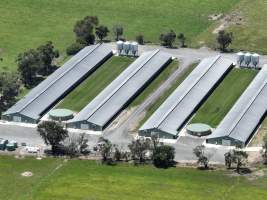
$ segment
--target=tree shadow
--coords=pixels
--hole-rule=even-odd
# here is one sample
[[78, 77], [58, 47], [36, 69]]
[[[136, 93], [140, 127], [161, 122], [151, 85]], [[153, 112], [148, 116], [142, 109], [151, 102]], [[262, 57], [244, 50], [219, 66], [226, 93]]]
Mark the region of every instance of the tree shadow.
[[241, 175], [245, 175], [250, 174], [252, 173], [251, 169], [244, 167], [246, 168], [240, 168], [238, 172], [235, 168], [235, 172], [236, 172]]
[[216, 169], [213, 167], [205, 167], [201, 166], [196, 168], [199, 170], [208, 171], [212, 171]]

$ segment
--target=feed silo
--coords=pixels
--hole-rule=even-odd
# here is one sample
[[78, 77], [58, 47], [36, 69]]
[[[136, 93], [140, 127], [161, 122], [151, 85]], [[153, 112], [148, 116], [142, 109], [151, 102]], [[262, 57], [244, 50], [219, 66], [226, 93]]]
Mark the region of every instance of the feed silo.
[[255, 53], [253, 54], [252, 54], [251, 58], [253, 66], [256, 68], [259, 63], [259, 56], [260, 58], [259, 54]]
[[123, 49], [123, 41], [117, 41], [116, 46], [117, 44], [117, 51], [119, 55], [122, 53]]
[[138, 53], [138, 43], [136, 42], [132, 42], [131, 45], [131, 50], [133, 55], [136, 56]]
[[241, 67], [244, 60], [244, 53], [242, 52], [238, 52], [237, 55], [237, 64]]
[[123, 43], [123, 49], [125, 54], [128, 55], [128, 54], [130, 50], [130, 42], [127, 41]]
[[249, 67], [249, 65], [251, 61], [251, 55], [248, 51], [244, 56], [244, 61], [247, 67]]

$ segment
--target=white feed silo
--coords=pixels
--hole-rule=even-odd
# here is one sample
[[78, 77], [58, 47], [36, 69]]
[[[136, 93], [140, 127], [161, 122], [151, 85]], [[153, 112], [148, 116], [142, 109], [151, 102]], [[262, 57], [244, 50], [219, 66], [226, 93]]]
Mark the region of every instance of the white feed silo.
[[119, 55], [122, 53], [123, 47], [123, 41], [117, 41], [116, 45], [117, 43], [117, 51]]
[[133, 53], [132, 52], [133, 47], [132, 42], [130, 42], [129, 49], [129, 54], [128, 52], [129, 55]]
[[130, 42], [127, 41], [123, 43], [123, 49], [125, 54], [128, 54], [130, 50]]
[[252, 60], [252, 64], [254, 65], [255, 69], [259, 63], [259, 56], [260, 58], [259, 54], [255, 53], [253, 54], [252, 54], [251, 58]]
[[247, 67], [249, 67], [249, 65], [251, 61], [251, 55], [248, 51], [244, 56], [244, 61]]
[[131, 45], [131, 50], [133, 55], [136, 56], [138, 52], [138, 43], [136, 42], [132, 42]]
[[237, 62], [240, 67], [242, 66], [242, 62], [244, 61], [244, 55], [246, 55], [242, 52], [238, 52], [237, 55]]

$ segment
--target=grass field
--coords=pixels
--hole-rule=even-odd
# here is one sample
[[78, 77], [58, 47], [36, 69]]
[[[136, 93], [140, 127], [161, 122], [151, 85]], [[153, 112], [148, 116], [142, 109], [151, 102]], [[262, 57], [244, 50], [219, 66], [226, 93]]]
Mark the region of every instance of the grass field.
[[188, 67], [182, 74], [175, 82], [167, 91], [165, 91], [163, 95], [159, 97], [159, 99], [148, 108], [146, 112], [144, 117], [141, 120], [137, 128], [139, 128], [159, 107], [171, 94], [180, 84], [190, 73], [195, 67], [197, 64], [195, 63]]
[[[262, 13], [267, 13], [267, 1], [261, 0], [253, 0], [255, 1], [247, 0], [241, 0], [237, 5], [233, 7], [232, 11], [237, 13], [238, 17], [242, 17], [243, 21], [241, 25], [237, 25], [233, 24], [225, 30], [233, 32], [234, 36], [233, 44], [230, 47], [237, 51], [241, 50], [245, 50], [252, 51], [267, 54], [267, 42], [266, 44], [267, 38], [267, 16]], [[199, 44], [199, 42], [204, 43], [211, 47], [215, 47], [215, 39], [216, 35], [212, 34], [212, 31], [222, 23], [220, 22], [211, 25], [208, 30], [202, 33], [195, 38], [194, 44]]]
[[95, 97], [110, 83], [125, 69], [130, 65], [130, 63], [134, 61], [134, 59], [133, 58], [125, 57], [113, 57], [107, 61], [98, 69], [90, 76], [77, 87], [56, 106], [59, 108], [65, 108], [78, 112], [90, 102]]
[[[267, 194], [267, 175], [256, 180], [250, 181], [243, 177], [229, 176], [225, 171], [210, 171], [210, 172], [187, 168], [175, 168], [163, 170], [157, 169], [150, 166], [142, 166], [136, 167], [125, 164], [114, 166], [97, 165], [94, 161], [71, 160], [66, 162], [60, 159], [44, 159], [40, 161], [32, 158], [22, 159], [15, 159], [11, 157], [0, 157], [0, 200], [57, 200], [61, 199], [68, 200], [111, 200], [115, 199], [132, 200], [139, 200], [143, 199], [152, 200], [189, 200], [221, 200], [225, 199], [230, 200], [264, 200]], [[22, 177], [20, 174], [25, 171], [31, 171], [34, 175], [31, 177]]]
[[73, 26], [76, 21], [87, 15], [98, 15], [101, 24], [109, 25], [110, 30], [114, 24], [122, 24], [124, 27], [124, 34], [127, 39], [135, 39], [136, 34], [143, 33], [146, 41], [158, 43], [159, 34], [173, 28], [177, 33], [183, 32], [187, 39], [187, 44], [191, 45], [193, 39], [200, 34], [207, 31], [212, 22], [207, 19], [209, 15], [215, 13], [226, 13], [238, 4], [241, 0], [167, 0], [163, 1], [159, 0], [123, 0], [112, 0], [108, 1], [104, 0], [52, 0], [0, 0], [0, 7], [1, 18], [0, 23], [0, 49], [3, 59], [0, 65], [0, 70], [16, 70], [15, 60], [18, 54], [30, 48], [35, 48], [46, 41], [50, 40], [54, 42], [55, 46], [63, 53], [68, 45], [74, 41]]
[[194, 123], [199, 122], [208, 124], [213, 127], [216, 127], [231, 108], [256, 75], [258, 71], [246, 69], [233, 69], [225, 78], [219, 86], [215, 90], [207, 100], [200, 108], [196, 113], [191, 122]]

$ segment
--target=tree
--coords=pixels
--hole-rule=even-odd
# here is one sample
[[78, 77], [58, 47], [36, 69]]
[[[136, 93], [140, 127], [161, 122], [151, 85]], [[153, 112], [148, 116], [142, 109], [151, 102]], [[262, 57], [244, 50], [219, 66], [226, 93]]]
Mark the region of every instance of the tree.
[[42, 64], [40, 69], [39, 70], [39, 74], [46, 76], [52, 73], [54, 68], [55, 68], [52, 64], [52, 63], [54, 59], [59, 57], [59, 51], [55, 49], [53, 44], [50, 40], [43, 45], [40, 45], [37, 49], [37, 50], [39, 53], [40, 59], [42, 60], [43, 64]]
[[86, 135], [87, 134], [83, 133], [79, 135], [78, 142], [79, 152], [84, 155], [88, 154], [89, 153], [88, 146], [89, 148], [88, 142], [88, 138], [87, 140]]
[[264, 164], [267, 164], [267, 135], [266, 133], [263, 139], [263, 151], [262, 155], [264, 160]]
[[113, 146], [111, 142], [109, 140], [102, 137], [100, 137], [98, 143], [99, 147], [99, 151], [100, 151], [102, 158], [102, 160], [105, 164], [105, 162], [109, 162], [112, 158]]
[[153, 162], [153, 163], [156, 167], [161, 168], [167, 168], [171, 166], [173, 166], [174, 161], [175, 151], [173, 147], [167, 145], [163, 145], [161, 146], [157, 146], [153, 152], [153, 158], [152, 156]]
[[37, 130], [44, 141], [46, 145], [51, 145], [52, 149], [52, 153], [55, 154], [57, 153], [57, 148], [61, 142], [67, 138], [68, 137], [68, 133], [67, 129], [63, 128], [64, 127], [60, 124], [54, 121], [44, 121], [37, 126]]
[[176, 37], [176, 33], [172, 30], [169, 30], [171, 31], [167, 33], [163, 33], [159, 36], [161, 37], [159, 38], [163, 46], [166, 46], [171, 48], [172, 47], [174, 42], [175, 42]]
[[120, 161], [122, 158], [122, 154], [123, 154], [119, 148], [118, 147], [117, 145], [115, 148], [114, 156], [114, 160], [116, 161]]
[[109, 30], [107, 26], [101, 25], [97, 27], [96, 28], [96, 34], [98, 38], [99, 38], [102, 43], [103, 39], [103, 38], [107, 37], [107, 36], [109, 32]]
[[226, 165], [228, 169], [230, 169], [232, 165], [233, 162], [234, 164], [234, 158], [233, 151], [230, 151], [224, 154], [225, 158], [225, 165]]
[[33, 49], [31, 49], [19, 55], [18, 54], [17, 62], [18, 66], [18, 70], [21, 76], [21, 79], [25, 86], [26, 87], [28, 88], [34, 85], [36, 80], [35, 80], [37, 73], [42, 65], [43, 65], [42, 59], [41, 58], [39, 52]]
[[8, 73], [4, 72], [0, 74], [0, 113], [1, 113], [5, 111], [10, 107], [15, 104], [17, 99], [16, 97], [18, 96], [20, 89], [20, 87], [21, 83], [18, 75], [13, 73]]
[[142, 138], [139, 138], [139, 139], [132, 141], [128, 146], [131, 152], [132, 159], [134, 160], [138, 160], [140, 162], [138, 163], [143, 163], [145, 161], [145, 157], [146, 153], [148, 153], [151, 149], [151, 140], [147, 138], [146, 139]]
[[186, 39], [183, 33], [180, 33], [177, 37], [180, 43], [180, 47], [185, 47], [185, 41]]
[[228, 46], [232, 43], [233, 38], [233, 34], [232, 32], [228, 33], [223, 30], [219, 31], [217, 38], [217, 41], [219, 45], [219, 49], [223, 52], [225, 52], [226, 51]]
[[124, 29], [123, 28], [122, 26], [117, 24], [118, 25], [114, 25], [113, 28], [113, 32], [115, 36], [115, 40], [118, 41], [119, 39], [123, 34]]
[[76, 43], [78, 42], [71, 44], [68, 48], [67, 46], [66, 53], [68, 55], [74, 55], [80, 51], [81, 49], [85, 47], [85, 45], [84, 44]]
[[158, 147], [160, 143], [158, 135], [154, 134], [152, 134], [151, 139], [152, 146], [153, 150], [152, 148], [153, 151]]
[[193, 152], [196, 156], [198, 158], [198, 162], [197, 160], [198, 164], [199, 164], [203, 166], [204, 166], [205, 169], [208, 169], [208, 165], [209, 161], [208, 157], [205, 154], [205, 146], [203, 145], [199, 145], [201, 146], [196, 146], [193, 150]]
[[242, 150], [238, 147], [237, 149], [233, 150], [233, 160], [235, 164], [236, 162], [236, 169], [239, 174], [240, 172], [240, 168], [245, 165], [247, 161], [248, 155], [245, 151]]
[[140, 34], [136, 36], [136, 41], [141, 45], [145, 44], [144, 43], [144, 36], [141, 34]]
[[64, 145], [65, 149], [65, 153], [71, 157], [82, 155], [80, 154], [85, 155], [89, 153], [88, 146], [88, 139], [86, 138], [84, 133], [82, 134], [78, 134], [80, 135], [74, 134], [70, 135], [66, 140], [65, 138]]
[[84, 19], [77, 21], [75, 25], [73, 30], [76, 35], [76, 41], [79, 43], [88, 45], [93, 44], [94, 44], [95, 40], [94, 30], [96, 26], [98, 26], [99, 21], [97, 16], [85, 16]]
[[28, 88], [36, 85], [37, 81], [37, 76], [40, 75], [46, 76], [52, 73], [55, 68], [56, 67], [52, 65], [54, 59], [58, 57], [59, 57], [59, 51], [54, 49], [53, 43], [50, 41], [42, 45], [41, 45], [35, 50], [36, 49], [31, 49], [23, 53], [18, 55], [17, 61], [18, 65], [18, 70], [21, 76], [21, 79], [25, 86], [26, 87]]

